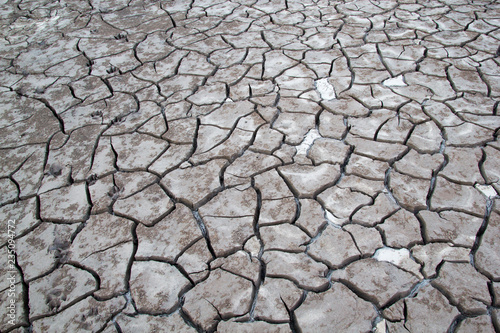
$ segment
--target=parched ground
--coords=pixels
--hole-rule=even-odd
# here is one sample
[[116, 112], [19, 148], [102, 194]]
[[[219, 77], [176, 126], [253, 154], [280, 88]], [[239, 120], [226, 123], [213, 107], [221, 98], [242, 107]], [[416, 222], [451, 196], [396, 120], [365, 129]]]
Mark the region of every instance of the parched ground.
[[493, 1], [442, 0], [438, 1], [213, 0], [173, 1], [80, 0], [40, 1], [2, 0], [0, 7], [0, 251], [0, 331], [5, 332], [377, 332], [500, 332], [500, 144], [497, 139], [500, 123], [500, 4]]

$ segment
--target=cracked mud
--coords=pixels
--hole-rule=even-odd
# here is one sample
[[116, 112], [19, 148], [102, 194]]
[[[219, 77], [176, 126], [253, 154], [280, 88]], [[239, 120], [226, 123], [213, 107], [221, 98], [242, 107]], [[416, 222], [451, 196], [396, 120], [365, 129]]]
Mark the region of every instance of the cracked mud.
[[[2, 266], [0, 324], [1, 332], [379, 332], [500, 332], [500, 145], [498, 141], [500, 89], [500, 5], [494, 1], [440, 0], [361, 1], [291, 0], [32, 1], [0, 0], [0, 138], [0, 201]], [[15, 304], [15, 320], [9, 320], [9, 303]], [[6, 255], [10, 244], [16, 244], [13, 259]], [[15, 220], [15, 235], [9, 232], [8, 220]]]

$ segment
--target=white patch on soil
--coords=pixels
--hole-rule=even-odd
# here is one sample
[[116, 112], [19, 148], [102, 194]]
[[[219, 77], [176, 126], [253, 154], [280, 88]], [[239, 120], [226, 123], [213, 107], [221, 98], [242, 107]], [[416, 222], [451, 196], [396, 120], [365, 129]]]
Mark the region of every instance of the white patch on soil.
[[385, 86], [392, 87], [403, 87], [408, 85], [404, 82], [404, 78], [403, 75], [401, 75], [394, 78], [387, 79], [381, 83]]
[[402, 248], [404, 249], [395, 249], [387, 247], [385, 247], [377, 250], [373, 256], [373, 258], [379, 261], [386, 261], [398, 266], [406, 259], [410, 258], [410, 253], [408, 249]]
[[327, 78], [323, 78], [316, 81], [315, 82], [316, 88], [320, 94], [322, 99], [325, 100], [331, 100], [336, 98], [334, 87], [329, 83]]
[[327, 210], [325, 210], [325, 217], [327, 220], [327, 221], [331, 223], [331, 225], [337, 228], [339, 228], [347, 221], [344, 219], [340, 219], [336, 217], [330, 212]]
[[307, 134], [299, 146], [296, 147], [296, 154], [299, 155], [306, 155], [308, 150], [309, 150], [313, 143], [316, 139], [321, 137], [317, 129], [311, 129]]
[[475, 188], [488, 198], [495, 198], [497, 195], [497, 193], [495, 189], [490, 185], [485, 185], [477, 184], [476, 183]]

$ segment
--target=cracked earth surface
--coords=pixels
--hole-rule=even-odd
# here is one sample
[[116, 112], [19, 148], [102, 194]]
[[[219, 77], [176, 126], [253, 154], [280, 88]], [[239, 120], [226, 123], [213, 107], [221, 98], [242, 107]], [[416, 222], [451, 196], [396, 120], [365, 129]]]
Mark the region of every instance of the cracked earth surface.
[[[38, 1], [2, 0], [1, 8], [0, 85], [1, 196], [0, 200], [2, 263], [0, 331], [7, 332], [422, 332], [500, 332], [500, 145], [498, 141], [500, 88], [500, 4], [490, 1], [443, 0], [439, 1], [211, 0], [175, 1]], [[15, 275], [16, 322], [8, 322], [9, 281], [8, 274]], [[15, 220], [15, 257], [10, 270], [8, 262], [8, 220]]]

